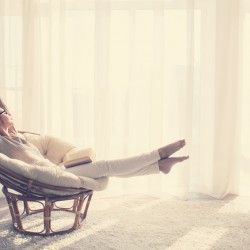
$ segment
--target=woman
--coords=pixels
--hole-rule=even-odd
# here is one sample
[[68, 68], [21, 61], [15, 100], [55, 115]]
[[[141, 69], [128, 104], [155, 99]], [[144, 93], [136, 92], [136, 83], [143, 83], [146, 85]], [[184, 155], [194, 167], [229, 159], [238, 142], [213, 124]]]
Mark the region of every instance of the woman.
[[[86, 164], [70, 168], [64, 170], [82, 176], [93, 178], [97, 178], [105, 176], [126, 177], [130, 177], [144, 175], [160, 173], [168, 174], [172, 167], [172, 166], [189, 158], [188, 156], [176, 157], [169, 157], [173, 154], [185, 146], [185, 140], [180, 140], [173, 143], [148, 153], [132, 157], [122, 159], [106, 161], [98, 161]], [[39, 151], [35, 146], [19, 137], [14, 125], [13, 119], [6, 107], [0, 100], [0, 152], [11, 158], [17, 159], [29, 164], [43, 167], [48, 166], [53, 166], [53, 163], [43, 157]]]

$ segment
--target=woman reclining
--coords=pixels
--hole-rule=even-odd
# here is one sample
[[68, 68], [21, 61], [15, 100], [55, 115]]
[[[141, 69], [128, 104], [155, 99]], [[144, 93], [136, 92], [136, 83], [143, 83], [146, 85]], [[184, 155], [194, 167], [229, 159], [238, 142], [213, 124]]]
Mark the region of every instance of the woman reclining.
[[[92, 178], [107, 177], [120, 177], [124, 178], [129, 177], [145, 175], [161, 173], [167, 174], [175, 164], [183, 161], [189, 158], [189, 156], [171, 157], [170, 156], [185, 146], [185, 140], [180, 140], [150, 152], [131, 157], [113, 160], [102, 160], [84, 164], [84, 167], [80, 165], [70, 168], [65, 168], [65, 171], [73, 173], [79, 176], [83, 176]], [[20, 160], [28, 164], [44, 167], [49, 167], [55, 165], [44, 157], [34, 145], [24, 139], [20, 138], [15, 127], [12, 115], [8, 111], [4, 105], [1, 105], [0, 110], [0, 152], [11, 158]]]

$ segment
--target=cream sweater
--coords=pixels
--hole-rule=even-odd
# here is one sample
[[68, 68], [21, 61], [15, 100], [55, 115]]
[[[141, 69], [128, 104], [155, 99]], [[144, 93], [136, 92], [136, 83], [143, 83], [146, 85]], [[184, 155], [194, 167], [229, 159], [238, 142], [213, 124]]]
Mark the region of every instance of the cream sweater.
[[9, 138], [4, 136], [0, 136], [0, 153], [4, 154], [10, 158], [20, 160], [28, 164], [38, 166], [54, 166], [54, 164], [43, 156], [40, 152], [34, 145], [29, 142], [28, 142], [17, 136]]

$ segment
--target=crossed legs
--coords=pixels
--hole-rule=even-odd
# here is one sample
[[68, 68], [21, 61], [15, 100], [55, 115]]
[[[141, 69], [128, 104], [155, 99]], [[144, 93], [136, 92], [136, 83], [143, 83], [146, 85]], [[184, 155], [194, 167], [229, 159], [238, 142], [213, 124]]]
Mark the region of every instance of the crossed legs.
[[181, 162], [189, 158], [188, 156], [178, 157], [169, 157], [173, 154], [180, 149], [185, 146], [185, 140], [180, 140], [151, 152], [142, 154], [137, 156], [114, 160], [105, 161], [103, 160], [81, 165], [74, 167], [66, 169], [65, 170], [80, 176], [83, 176], [93, 178], [97, 178], [105, 176], [109, 176], [120, 177], [124, 178], [143, 175], [154, 174], [161, 172], [167, 174], [176, 163]]

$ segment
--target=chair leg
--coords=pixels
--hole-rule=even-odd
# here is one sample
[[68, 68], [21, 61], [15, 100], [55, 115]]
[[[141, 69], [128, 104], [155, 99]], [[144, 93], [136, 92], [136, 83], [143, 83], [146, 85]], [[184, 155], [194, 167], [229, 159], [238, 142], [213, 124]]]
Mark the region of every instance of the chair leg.
[[12, 203], [14, 212], [15, 220], [16, 224], [17, 222], [17, 226], [19, 230], [23, 231], [23, 227], [21, 219], [21, 217], [18, 207], [17, 203], [17, 199], [16, 198], [12, 198]]
[[93, 193], [92, 193], [88, 195], [88, 198], [87, 203], [85, 208], [84, 213], [81, 217], [82, 220], [86, 218], [89, 206], [93, 195]]
[[78, 203], [78, 198], [74, 199], [74, 201], [72, 211], [75, 212], [76, 212], [77, 207]]
[[47, 197], [45, 201], [44, 212], [44, 220], [45, 234], [48, 235], [50, 234], [51, 228], [51, 203], [48, 199]]
[[77, 209], [75, 213], [76, 214], [74, 223], [73, 228], [76, 229], [80, 227], [79, 218], [80, 220], [80, 215], [84, 200], [84, 199], [83, 195], [82, 197], [78, 198], [78, 204]]
[[23, 201], [24, 206], [26, 214], [26, 215], [30, 215], [30, 210], [29, 206], [28, 201]]
[[8, 195], [5, 195], [9, 208], [9, 209], [12, 219], [13, 224], [16, 223], [16, 220], [14, 211], [11, 199]]
[[[81, 225], [80, 220], [81, 218], [81, 221], [85, 219], [87, 215], [87, 213], [90, 203], [93, 193], [91, 194], [85, 195], [79, 198], [78, 199], [78, 203], [77, 210], [75, 212], [76, 216], [75, 217], [75, 221], [73, 227], [74, 228], [76, 229], [80, 227]], [[84, 212], [82, 215], [81, 213], [84, 202], [86, 198], [87, 195], [88, 197], [87, 202], [85, 206]]]

